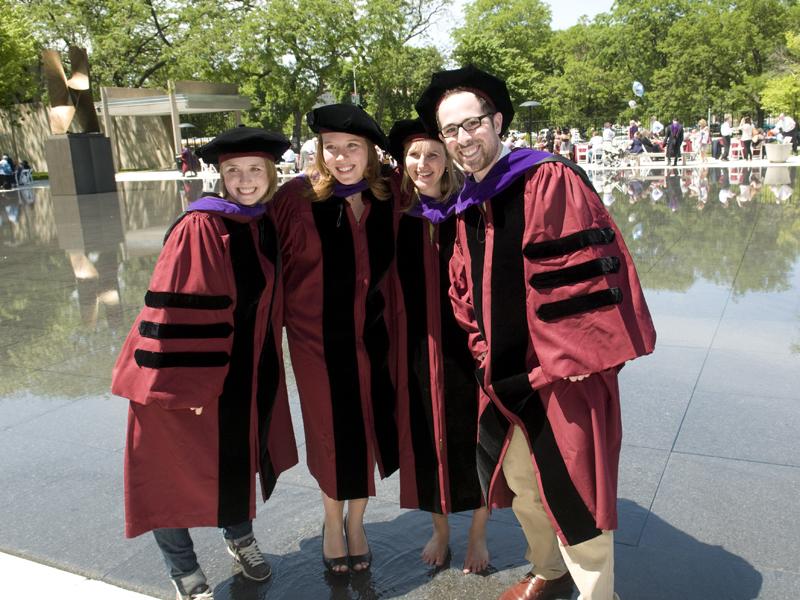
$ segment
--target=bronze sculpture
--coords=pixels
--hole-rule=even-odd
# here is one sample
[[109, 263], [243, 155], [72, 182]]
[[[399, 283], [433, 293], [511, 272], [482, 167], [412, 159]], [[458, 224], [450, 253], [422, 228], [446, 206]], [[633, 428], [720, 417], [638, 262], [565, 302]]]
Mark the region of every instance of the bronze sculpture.
[[67, 133], [73, 120], [76, 119], [82, 133], [100, 133], [100, 127], [92, 96], [89, 73], [89, 62], [86, 50], [75, 46], [69, 46], [69, 57], [73, 76], [67, 79], [59, 53], [54, 50], [44, 50], [42, 54], [45, 78], [46, 77], [51, 106], [50, 113], [50, 122], [51, 132], [55, 135]]

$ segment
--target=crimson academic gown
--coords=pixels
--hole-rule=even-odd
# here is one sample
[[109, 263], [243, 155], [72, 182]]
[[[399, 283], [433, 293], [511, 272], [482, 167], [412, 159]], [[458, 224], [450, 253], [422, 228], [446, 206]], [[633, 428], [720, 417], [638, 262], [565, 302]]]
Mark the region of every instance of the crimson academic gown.
[[[130, 399], [125, 462], [125, 534], [130, 538], [156, 528], [234, 525], [255, 517], [255, 476], [258, 472], [264, 500], [271, 494], [279, 474], [298, 462], [285, 385], [281, 344], [282, 298], [279, 278], [276, 290], [277, 239], [270, 218], [247, 218], [208, 211], [185, 212], [168, 234], [145, 296], [145, 306], [136, 319], [114, 367], [111, 392]], [[189, 407], [203, 407], [198, 417]]]
[[398, 422], [400, 449], [400, 503], [402, 508], [418, 508], [439, 514], [479, 508], [483, 503], [476, 465], [477, 421], [480, 388], [474, 376], [475, 365], [467, 344], [467, 333], [456, 323], [448, 294], [449, 286], [448, 269], [456, 233], [455, 216], [435, 225], [425, 218], [403, 213], [400, 218], [397, 241], [397, 266], [403, 310], [398, 339], [400, 364], [399, 372]]
[[[457, 319], [468, 333], [472, 353], [480, 362], [479, 377], [492, 401], [482, 411], [479, 424], [478, 471], [490, 505], [495, 495], [509, 493], [501, 465], [512, 433], [511, 423], [522, 428], [531, 446], [542, 499], [557, 534], [564, 544], [579, 544], [617, 526], [616, 497], [621, 425], [617, 372], [626, 361], [653, 351], [656, 336], [632, 260], [618, 229], [581, 169], [555, 156], [514, 178], [509, 186], [486, 201], [466, 208], [459, 216], [457, 238], [450, 266], [451, 296]], [[563, 378], [592, 373], [578, 383]]]
[[376, 200], [368, 189], [362, 192], [365, 210], [358, 223], [344, 198], [333, 196], [323, 201], [312, 201], [310, 182], [303, 175], [284, 184], [274, 198], [274, 215], [280, 239], [284, 268], [285, 319], [292, 365], [297, 383], [306, 437], [307, 465], [325, 495], [338, 501], [375, 495], [374, 466], [377, 461], [381, 475], [385, 478], [398, 468], [398, 459], [394, 379], [389, 363], [389, 342], [388, 327], [393, 319], [392, 292], [387, 290], [387, 274], [394, 260], [393, 202]]

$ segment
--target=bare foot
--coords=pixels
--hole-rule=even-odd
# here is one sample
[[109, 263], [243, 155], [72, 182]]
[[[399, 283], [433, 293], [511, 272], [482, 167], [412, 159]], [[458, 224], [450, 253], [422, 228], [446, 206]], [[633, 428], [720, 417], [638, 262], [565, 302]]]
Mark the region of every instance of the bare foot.
[[443, 566], [446, 560], [449, 541], [449, 536], [441, 534], [434, 529], [433, 535], [424, 548], [422, 552], [422, 560], [427, 564], [434, 567], [439, 567]]
[[480, 573], [486, 570], [489, 565], [489, 554], [486, 539], [486, 527], [489, 517], [488, 510], [484, 507], [474, 510], [468, 540], [468, 545], [463, 568], [463, 573]]
[[470, 532], [469, 540], [463, 568], [463, 573], [481, 573], [489, 566], [489, 554], [484, 531], [477, 535]]
[[447, 559], [449, 539], [449, 523], [447, 515], [431, 513], [433, 530], [432, 536], [424, 548], [421, 555], [423, 562], [433, 567], [442, 567], [445, 563]]

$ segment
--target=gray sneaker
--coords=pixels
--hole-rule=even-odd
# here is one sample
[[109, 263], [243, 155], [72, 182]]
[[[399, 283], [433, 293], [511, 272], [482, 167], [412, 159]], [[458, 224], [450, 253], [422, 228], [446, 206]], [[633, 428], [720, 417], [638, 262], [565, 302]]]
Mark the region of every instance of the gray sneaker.
[[185, 594], [180, 591], [177, 592], [176, 600], [214, 600], [213, 590], [205, 583], [201, 583], [194, 588], [187, 594]]
[[238, 541], [225, 539], [228, 550], [235, 562], [241, 569], [242, 574], [247, 578], [256, 581], [264, 581], [270, 578], [271, 574], [271, 568], [268, 562], [265, 561], [263, 556], [254, 537], [251, 536]]
[[208, 586], [206, 576], [199, 567], [195, 572], [185, 576], [171, 579], [177, 591], [176, 600], [214, 600], [213, 590]]

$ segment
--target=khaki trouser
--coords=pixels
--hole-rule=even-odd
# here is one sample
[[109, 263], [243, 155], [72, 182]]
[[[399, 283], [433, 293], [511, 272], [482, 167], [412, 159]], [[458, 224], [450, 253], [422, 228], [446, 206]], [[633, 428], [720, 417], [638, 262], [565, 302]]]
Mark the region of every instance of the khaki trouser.
[[533, 565], [532, 572], [543, 579], [556, 579], [569, 570], [580, 593], [579, 600], [612, 600], [614, 596], [614, 552], [612, 531], [605, 531], [599, 536], [577, 545], [565, 546], [559, 540], [541, 500], [530, 448], [521, 428], [514, 426], [512, 437], [502, 465], [504, 475], [510, 488], [515, 495], [512, 504], [512, 509], [521, 525], [528, 543], [526, 557]]

